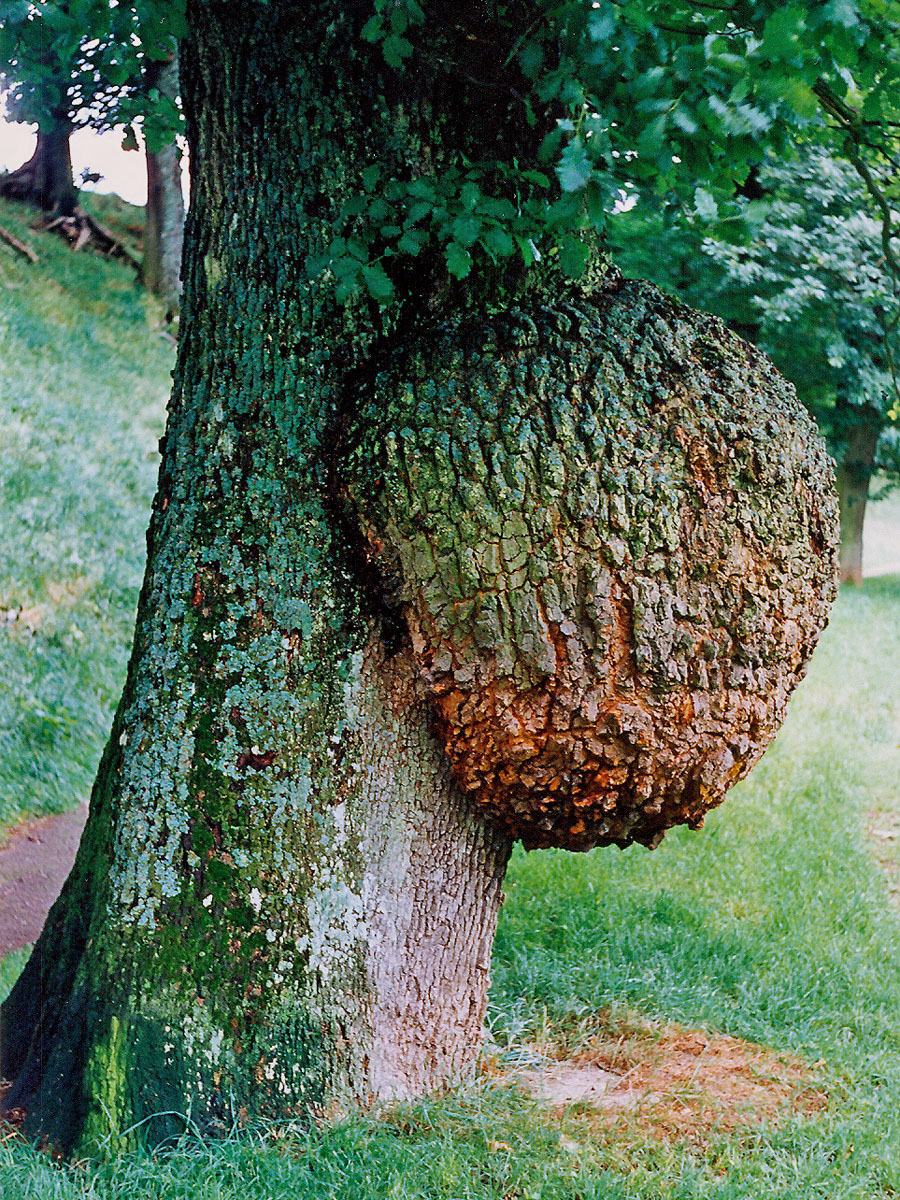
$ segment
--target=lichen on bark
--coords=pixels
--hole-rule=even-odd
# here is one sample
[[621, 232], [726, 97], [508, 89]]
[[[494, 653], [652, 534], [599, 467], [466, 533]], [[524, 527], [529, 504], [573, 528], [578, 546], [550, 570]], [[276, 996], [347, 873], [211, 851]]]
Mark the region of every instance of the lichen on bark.
[[455, 778], [483, 812], [530, 847], [656, 844], [666, 829], [681, 822], [695, 827], [762, 755], [781, 723], [789, 695], [805, 670], [834, 594], [838, 534], [832, 468], [810, 418], [769, 362], [716, 319], [690, 311], [645, 283], [626, 281], [611, 270], [603, 287], [481, 320], [438, 323], [380, 362], [371, 397], [344, 433], [345, 501], [394, 604], [401, 608]]

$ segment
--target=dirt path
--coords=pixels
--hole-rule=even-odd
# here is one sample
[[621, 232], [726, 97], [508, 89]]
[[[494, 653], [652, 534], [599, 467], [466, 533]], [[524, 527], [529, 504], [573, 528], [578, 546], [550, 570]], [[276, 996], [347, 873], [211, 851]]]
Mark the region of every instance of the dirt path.
[[72, 866], [87, 814], [86, 805], [73, 812], [29, 822], [12, 832], [0, 851], [0, 957], [35, 941], [43, 925], [47, 914]]

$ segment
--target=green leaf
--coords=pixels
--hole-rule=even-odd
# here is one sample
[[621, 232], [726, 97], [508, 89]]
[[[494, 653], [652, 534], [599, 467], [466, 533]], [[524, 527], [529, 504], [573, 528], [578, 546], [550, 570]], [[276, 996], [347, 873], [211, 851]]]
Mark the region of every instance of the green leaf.
[[465, 278], [471, 270], [472, 264], [472, 257], [467, 249], [455, 242], [449, 242], [446, 251], [446, 258], [448, 269], [452, 275], [459, 279]]
[[572, 237], [564, 240], [560, 248], [559, 261], [564, 272], [571, 278], [578, 278], [583, 274], [590, 256], [590, 248], [583, 242], [577, 238]]
[[591, 39], [596, 42], [605, 42], [613, 35], [617, 26], [617, 18], [614, 7], [610, 4], [601, 9], [593, 9], [588, 19], [588, 33]]
[[592, 165], [584, 146], [579, 141], [570, 141], [563, 151], [556, 169], [556, 173], [561, 187], [564, 192], [574, 192], [583, 188], [591, 177]]
[[522, 258], [526, 265], [530, 265], [536, 262], [540, 261], [541, 255], [534, 242], [531, 238], [516, 236], [515, 241], [519, 248]]
[[789, 5], [776, 11], [765, 22], [761, 46], [762, 55], [776, 61], [792, 58], [797, 53], [799, 36], [805, 25], [805, 14], [798, 6]]
[[364, 169], [361, 174], [361, 177], [364, 189], [368, 192], [372, 191], [378, 182], [381, 176], [381, 168], [380, 164], [372, 164]]
[[398, 68], [402, 67], [404, 59], [410, 57], [413, 51], [411, 43], [405, 38], [391, 34], [384, 39], [382, 50], [385, 60], [391, 67]]
[[391, 9], [390, 18], [390, 24], [392, 33], [396, 35], [401, 35], [406, 32], [409, 23], [407, 14], [402, 7], [398, 5]]
[[511, 255], [515, 249], [515, 243], [511, 235], [499, 226], [495, 226], [483, 232], [479, 240], [493, 260]]
[[824, 15], [830, 20], [845, 27], [850, 28], [859, 23], [859, 15], [858, 6], [855, 0], [828, 0], [824, 7]]
[[694, 211], [697, 216], [705, 221], [714, 221], [718, 215], [718, 205], [714, 197], [702, 187], [697, 187], [694, 192]]
[[687, 110], [680, 105], [671, 111], [671, 117], [674, 125], [689, 136], [693, 136], [698, 132], [699, 126], [697, 122]]
[[358, 283], [354, 280], [347, 279], [337, 284], [335, 291], [335, 295], [337, 302], [342, 304], [348, 302], [358, 291]]
[[511, 220], [516, 216], [516, 211], [512, 203], [504, 198], [484, 197], [478, 207], [478, 211], [486, 216], [502, 221]]
[[362, 274], [369, 294], [381, 303], [385, 302], [393, 296], [394, 290], [393, 283], [379, 264], [371, 264], [363, 267]]
[[655, 119], [642, 130], [637, 139], [637, 147], [638, 153], [641, 157], [652, 158], [662, 149], [668, 118], [665, 113]]
[[432, 200], [421, 200], [411, 205], [406, 217], [407, 224], [414, 224], [426, 216], [432, 213], [434, 205]]
[[0, 4], [0, 19], [4, 25], [12, 25], [26, 20], [29, 14], [31, 4], [26, 0], [5, 0], [5, 2]]
[[533, 80], [537, 77], [544, 60], [544, 49], [538, 42], [532, 41], [525, 44], [519, 54], [519, 63], [524, 75], [528, 78]]
[[374, 15], [362, 28], [361, 35], [364, 40], [374, 43], [378, 41], [382, 36], [384, 29], [382, 20], [379, 15]]
[[482, 228], [482, 224], [478, 217], [473, 215], [463, 215], [456, 218], [451, 224], [451, 233], [454, 241], [464, 247], [469, 247], [477, 241]]
[[330, 256], [326, 254], [308, 255], [304, 263], [307, 279], [313, 281], [319, 278], [328, 267], [330, 263]]
[[472, 181], [467, 181], [463, 186], [460, 192], [460, 200], [464, 208], [471, 211], [475, 209], [479, 204], [482, 198], [482, 194], [478, 185]]
[[397, 248], [399, 252], [409, 254], [413, 256], [417, 255], [428, 240], [428, 236], [424, 231], [412, 230], [407, 229], [400, 238], [397, 244]]

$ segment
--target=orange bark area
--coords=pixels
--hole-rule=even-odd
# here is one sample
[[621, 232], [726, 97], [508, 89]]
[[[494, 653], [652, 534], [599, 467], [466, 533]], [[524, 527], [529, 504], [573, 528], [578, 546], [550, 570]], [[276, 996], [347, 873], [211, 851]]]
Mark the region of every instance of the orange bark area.
[[[563, 845], [573, 850], [638, 841], [653, 847], [675, 823], [700, 828], [705, 813], [722, 802], [730, 786], [749, 771], [770, 739], [781, 712], [774, 716], [763, 703], [734, 689], [719, 696], [713, 712], [700, 710], [688, 688], [657, 697], [619, 696], [567, 669], [567, 657], [561, 654], [558, 673], [539, 689], [518, 692], [511, 680], [485, 680], [477, 693], [453, 688], [449, 672], [432, 691], [436, 720], [457, 781], [476, 803], [529, 848]], [[433, 657], [428, 646], [423, 655], [426, 666]]]
[[714, 320], [678, 308], [648, 285], [619, 280], [611, 273], [602, 289], [555, 314], [534, 309], [535, 339], [525, 343], [498, 318], [492, 345], [466, 327], [446, 331], [420, 347], [427, 373], [400, 361], [377, 377], [374, 430], [367, 419], [347, 435], [344, 498], [364, 540], [363, 559], [376, 567], [374, 585], [406, 623], [439, 735], [458, 784], [493, 822], [528, 848], [656, 845], [668, 827], [694, 827], [753, 766], [773, 738], [825, 620], [834, 591], [837, 536], [830, 467], [809, 419], [771, 365]]

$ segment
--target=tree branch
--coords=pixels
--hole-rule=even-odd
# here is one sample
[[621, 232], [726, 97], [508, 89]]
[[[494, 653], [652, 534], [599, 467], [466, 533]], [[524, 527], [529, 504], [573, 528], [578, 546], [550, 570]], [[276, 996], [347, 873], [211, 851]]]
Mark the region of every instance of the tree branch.
[[0, 225], [0, 239], [10, 246], [33, 263], [38, 263], [38, 256], [31, 248], [17, 238]]

